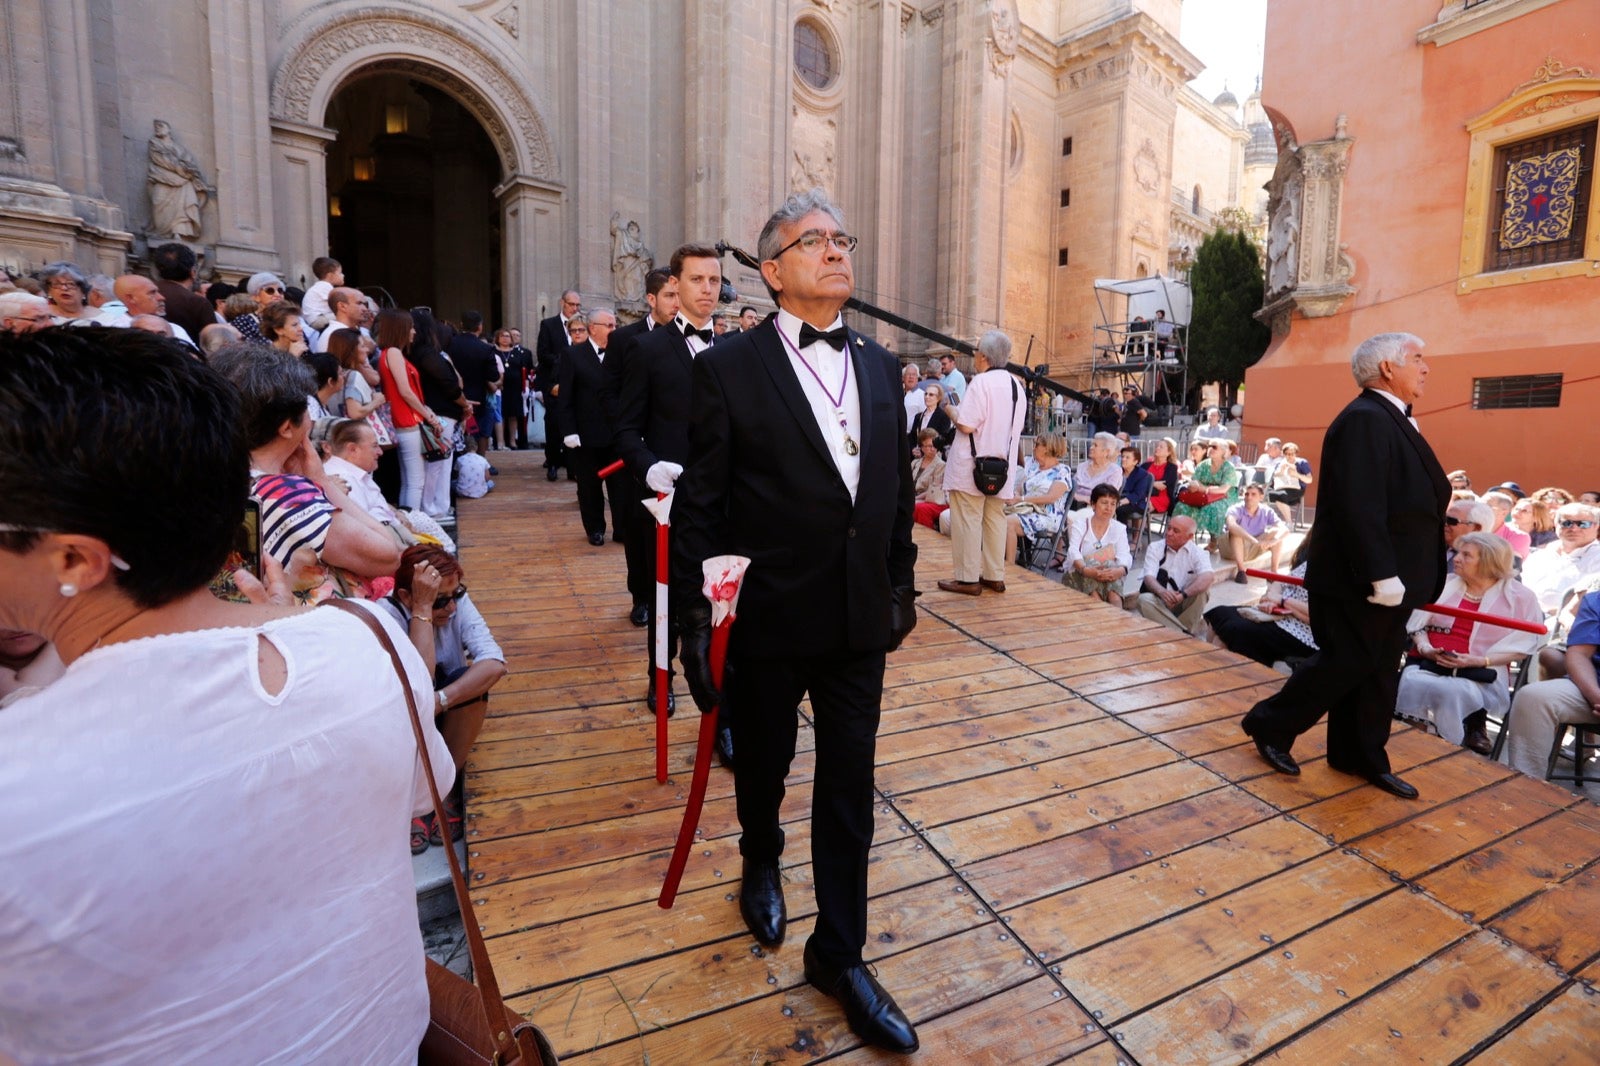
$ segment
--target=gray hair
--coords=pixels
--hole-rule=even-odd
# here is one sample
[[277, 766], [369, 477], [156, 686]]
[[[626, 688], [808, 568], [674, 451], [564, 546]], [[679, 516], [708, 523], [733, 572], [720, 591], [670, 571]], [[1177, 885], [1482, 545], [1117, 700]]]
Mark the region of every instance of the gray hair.
[[1265, 441], [1263, 447], [1269, 447], [1283, 444], [1279, 437], [1268, 437]]
[[587, 312], [580, 310], [568, 317], [566, 325], [570, 332], [571, 325], [575, 322], [581, 324], [587, 328], [588, 324]]
[[98, 295], [106, 299], [111, 299], [115, 297], [114, 282], [112, 278], [104, 274], [96, 274], [88, 278], [89, 293], [91, 297]]
[[284, 288], [284, 282], [276, 273], [263, 271], [250, 276], [245, 285], [245, 290], [248, 295], [255, 296], [267, 285], [276, 284], [280, 289]]
[[842, 230], [845, 225], [841, 209], [829, 199], [825, 191], [819, 188], [814, 188], [808, 192], [792, 194], [769, 218], [761, 230], [757, 244], [757, 259], [764, 262], [775, 257], [782, 247], [779, 237], [780, 228], [798, 222], [813, 212], [820, 211], [830, 216]]
[[19, 317], [27, 311], [49, 311], [49, 301], [43, 297], [34, 295], [23, 290], [17, 290], [0, 294], [0, 319]]
[[1556, 509], [1553, 517], [1558, 518], [1564, 514], [1570, 515], [1578, 514], [1590, 521], [1600, 521], [1600, 508], [1577, 501], [1573, 501], [1562, 505]]
[[1458, 554], [1464, 547], [1470, 545], [1476, 547], [1479, 552], [1478, 567], [1480, 576], [1492, 581], [1501, 581], [1512, 575], [1514, 568], [1513, 550], [1508, 542], [1499, 536], [1485, 531], [1474, 531], [1461, 536], [1453, 543]]
[[1402, 332], [1393, 332], [1375, 335], [1358, 344], [1351, 357], [1351, 372], [1357, 384], [1364, 387], [1381, 377], [1380, 364], [1386, 362], [1399, 366], [1405, 365], [1411, 351], [1421, 351], [1425, 345], [1423, 341], [1413, 334]]
[[615, 326], [617, 317], [615, 311], [606, 307], [594, 307], [582, 313], [583, 317], [591, 324], [594, 316], [598, 314], [610, 317], [612, 326]]
[[1112, 455], [1118, 454], [1123, 445], [1123, 441], [1114, 434], [1107, 432], [1100, 432], [1093, 435], [1091, 439], [1091, 444], [1098, 444], [1110, 451]]
[[233, 326], [223, 323], [214, 322], [203, 326], [196, 340], [202, 352], [208, 356], [213, 355], [225, 346], [242, 341], [242, 334]]
[[1010, 337], [1000, 330], [991, 330], [984, 333], [977, 343], [977, 352], [984, 356], [991, 367], [1003, 368], [1008, 364], [1013, 346]]
[[36, 276], [40, 284], [47, 290], [57, 277], [65, 277], [74, 282], [80, 289], [86, 298], [90, 291], [87, 278], [75, 265], [64, 261], [58, 261], [47, 265], [40, 270]]
[[1451, 503], [1447, 510], [1465, 507], [1467, 521], [1478, 526], [1480, 531], [1486, 532], [1494, 528], [1495, 522], [1495, 515], [1488, 505], [1479, 500], [1458, 500]]
[[918, 380], [921, 381], [921, 370], [913, 364], [906, 364], [902, 367], [901, 374], [902, 380], [906, 377], [908, 373], [916, 375]]

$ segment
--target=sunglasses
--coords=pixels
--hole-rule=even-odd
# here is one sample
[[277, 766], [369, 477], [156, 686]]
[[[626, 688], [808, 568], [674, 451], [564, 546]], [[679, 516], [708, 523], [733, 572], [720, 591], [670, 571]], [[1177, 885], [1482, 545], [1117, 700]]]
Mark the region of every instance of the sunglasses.
[[451, 594], [437, 596], [433, 602], [433, 609], [437, 611], [442, 610], [464, 597], [468, 593], [466, 584], [460, 584]]
[[1592, 521], [1586, 520], [1561, 520], [1558, 524], [1561, 528], [1568, 529], [1568, 528], [1587, 529], [1591, 528], [1596, 524]]
[[1462, 520], [1454, 516], [1446, 516], [1444, 519], [1445, 525], [1453, 527], [1461, 524]]
[[281, 287], [277, 286], [262, 286], [259, 291], [271, 294], [282, 294], [285, 290]]

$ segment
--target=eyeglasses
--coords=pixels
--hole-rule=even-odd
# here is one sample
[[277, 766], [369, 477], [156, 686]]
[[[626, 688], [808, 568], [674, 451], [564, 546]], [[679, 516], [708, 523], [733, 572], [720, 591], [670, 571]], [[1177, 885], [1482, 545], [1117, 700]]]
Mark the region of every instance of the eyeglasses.
[[[48, 528], [6, 523], [0, 523], [0, 533], [29, 533], [33, 534], [60, 533], [65, 531]], [[110, 560], [114, 568], [124, 572], [131, 571], [130, 565], [118, 555], [113, 553]]]
[[842, 253], [849, 254], [857, 247], [858, 238], [840, 233], [826, 234], [813, 230], [805, 233], [772, 255], [771, 260], [775, 260], [787, 251], [797, 247], [808, 254], [813, 254], [819, 251], [826, 245], [830, 245]]
[[282, 287], [276, 286], [263, 286], [257, 291], [272, 294], [282, 294], [284, 290]]
[[1565, 529], [1575, 528], [1582, 529], [1588, 529], [1595, 526], [1594, 521], [1566, 519], [1558, 522], [1559, 527]]
[[464, 583], [458, 585], [454, 592], [436, 597], [433, 603], [433, 609], [437, 611], [442, 610], [464, 597], [467, 593], [467, 587]]
[[1445, 525], [1453, 527], [1461, 524], [1462, 520], [1457, 517], [1447, 515], [1444, 519]]

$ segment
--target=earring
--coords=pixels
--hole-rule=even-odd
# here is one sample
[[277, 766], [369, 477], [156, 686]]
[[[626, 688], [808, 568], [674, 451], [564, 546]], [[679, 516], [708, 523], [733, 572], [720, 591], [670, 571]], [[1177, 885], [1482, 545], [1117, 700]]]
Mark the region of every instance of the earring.
[[79, 590], [75, 584], [69, 582], [60, 584], [59, 591], [62, 597], [71, 598], [77, 595]]

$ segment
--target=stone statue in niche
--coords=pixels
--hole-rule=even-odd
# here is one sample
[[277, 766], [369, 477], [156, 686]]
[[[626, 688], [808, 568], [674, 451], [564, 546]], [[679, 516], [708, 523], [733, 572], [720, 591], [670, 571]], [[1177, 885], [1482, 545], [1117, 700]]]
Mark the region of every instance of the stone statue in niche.
[[1269, 206], [1270, 221], [1267, 242], [1267, 294], [1278, 294], [1293, 288], [1296, 284], [1299, 259], [1299, 241], [1301, 206], [1301, 183], [1297, 172], [1283, 182]]
[[150, 236], [188, 241], [197, 240], [201, 234], [201, 209], [215, 191], [206, 180], [196, 157], [172, 136], [170, 122], [158, 119], [153, 122], [153, 134], [148, 143], [147, 181], [151, 210]]
[[632, 219], [624, 223], [619, 212], [613, 212], [610, 221], [613, 257], [611, 267], [613, 278], [613, 296], [620, 305], [632, 305], [642, 303], [645, 293], [645, 277], [654, 266], [653, 253], [644, 245], [639, 224]]

